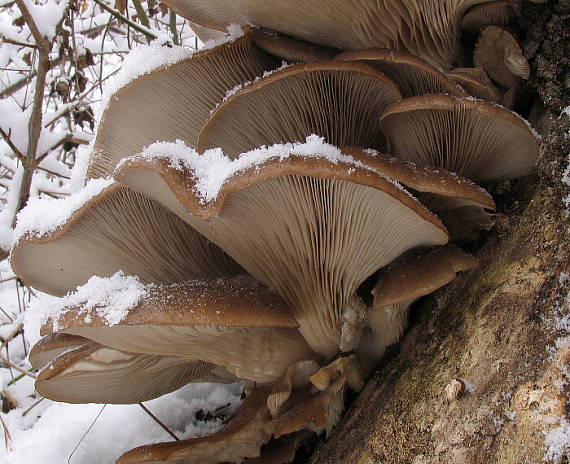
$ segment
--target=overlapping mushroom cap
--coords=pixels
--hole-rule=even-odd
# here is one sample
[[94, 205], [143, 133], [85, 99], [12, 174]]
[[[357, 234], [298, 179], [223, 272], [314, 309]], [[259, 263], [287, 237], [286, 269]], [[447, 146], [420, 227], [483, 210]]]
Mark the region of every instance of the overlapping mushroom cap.
[[460, 32], [461, 22], [466, 11], [473, 6], [486, 3], [491, 0], [440, 0], [436, 2], [429, 0], [392, 0], [381, 2], [370, 0], [360, 0], [353, 2], [330, 0], [325, 3], [316, 0], [304, 1], [271, 2], [266, 0], [168, 0], [167, 4], [183, 17], [206, 27], [223, 30], [232, 23], [244, 25], [248, 24], [276, 31], [316, 43], [345, 50], [354, 50], [372, 47], [381, 47], [407, 51], [423, 58], [438, 67], [449, 69], [461, 59]]

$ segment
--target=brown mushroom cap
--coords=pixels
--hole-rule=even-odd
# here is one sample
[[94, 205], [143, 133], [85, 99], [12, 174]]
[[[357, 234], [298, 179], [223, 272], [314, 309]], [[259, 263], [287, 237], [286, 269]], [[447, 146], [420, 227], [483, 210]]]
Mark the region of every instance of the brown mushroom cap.
[[514, 113], [503, 108], [483, 101], [472, 99], [461, 99], [444, 95], [424, 95], [403, 100], [389, 107], [380, 119], [380, 124], [389, 141], [391, 153], [400, 158], [421, 165], [438, 166], [478, 182], [486, 182], [510, 179], [530, 173], [534, 166], [538, 153], [537, 137], [529, 126], [527, 122]]
[[292, 63], [301, 62], [305, 63], [332, 60], [339, 50], [321, 46], [279, 34], [273, 31], [257, 30], [253, 30], [253, 41], [257, 47], [275, 57]]
[[[197, 278], [240, 274], [240, 268], [223, 252], [161, 205], [121, 186], [114, 184], [105, 188], [98, 194], [70, 214], [63, 226], [39, 236], [32, 231], [23, 236], [13, 248], [11, 258], [14, 271], [23, 281], [44, 292], [61, 296], [83, 284], [93, 275], [110, 276], [122, 269], [126, 274], [139, 276], [143, 282], [172, 283]], [[69, 198], [58, 200], [61, 204], [74, 201]]]
[[35, 383], [36, 390], [43, 396], [52, 400], [70, 403], [96, 403], [129, 404], [150, 400], [179, 389], [186, 384], [208, 372], [214, 366], [201, 361], [190, 361], [186, 358], [145, 355], [122, 352], [92, 342], [62, 354], [45, 367], [40, 373]]
[[512, 2], [502, 0], [500, 1], [493, 1], [475, 6], [468, 11], [464, 16], [462, 20], [461, 27], [464, 32], [476, 34], [488, 26], [508, 26], [514, 18], [515, 12], [511, 5]]
[[262, 287], [249, 277], [188, 282], [169, 286], [148, 286], [147, 291], [118, 323], [111, 325], [99, 313], [101, 306], [108, 303], [104, 297], [100, 306], [95, 300], [72, 308], [64, 308], [60, 314], [49, 320], [42, 329], [43, 334], [55, 329], [62, 333], [83, 336], [113, 349], [130, 353], [175, 357], [196, 361], [200, 360], [225, 367], [239, 378], [262, 382], [272, 381], [280, 377], [291, 363], [307, 359], [320, 359], [309, 348], [298, 332], [296, 323], [279, 297], [267, 288]]
[[461, 20], [468, 8], [490, 0], [447, 0], [410, 2], [406, 0], [390, 0], [382, 2], [363, 0], [348, 3], [342, 0], [330, 0], [325, 3], [315, 0], [270, 2], [259, 0], [167, 0], [168, 6], [185, 18], [208, 27], [222, 30], [230, 24], [248, 24], [272, 30], [327, 46], [347, 50], [355, 50], [373, 47], [380, 47], [405, 50], [423, 58], [435, 66], [449, 69], [460, 59], [461, 49], [459, 37]]
[[36, 369], [40, 369], [66, 351], [76, 348], [89, 342], [89, 340], [82, 337], [65, 334], [53, 333], [43, 338], [31, 348], [28, 358], [31, 365]]
[[334, 355], [338, 350], [345, 313], [358, 308], [360, 303], [354, 292], [368, 276], [410, 248], [447, 243], [447, 235], [442, 224], [407, 193], [373, 169], [338, 161], [333, 163], [326, 158], [291, 156], [282, 159], [273, 159], [248, 167], [235, 160], [243, 169], [226, 179], [220, 192], [215, 200], [205, 203], [196, 185], [201, 176], [190, 166], [172, 166], [168, 160], [141, 158], [126, 162], [116, 174], [118, 181], [151, 196], [168, 207], [228, 253], [254, 277], [279, 293], [291, 309], [300, 326], [300, 331], [314, 350], [326, 355]]
[[500, 101], [502, 97], [501, 93], [494, 85], [489, 78], [486, 72], [481, 68], [457, 68], [452, 71], [445, 74], [445, 76], [467, 90], [469, 94], [477, 98], [496, 103]]
[[224, 428], [212, 435], [206, 437], [147, 445], [136, 448], [125, 453], [115, 463], [122, 464], [160, 462], [178, 463], [189, 462], [200, 464], [224, 462], [241, 462], [246, 457], [257, 457], [262, 445], [270, 440], [271, 435], [264, 427], [269, 418], [269, 412], [266, 405], [267, 397], [270, 392], [270, 387], [263, 387], [257, 386]]
[[218, 106], [203, 127], [198, 137], [198, 151], [202, 152], [210, 148], [221, 147], [227, 156], [236, 157], [242, 153], [264, 145], [303, 141], [311, 134], [317, 134], [333, 145], [368, 147], [382, 149], [385, 143], [383, 135], [377, 126], [377, 115], [384, 111], [387, 106], [402, 98], [396, 87], [383, 73], [363, 64], [354, 62], [331, 61], [327, 62], [296, 65], [285, 68], [241, 89]]
[[455, 246], [437, 247], [428, 254], [408, 256], [384, 268], [381, 277], [373, 290], [374, 300], [373, 309], [376, 310], [386, 306], [409, 301], [431, 293], [455, 279], [457, 272], [478, 268], [478, 261], [469, 254]]
[[266, 71], [278, 67], [280, 62], [252, 44], [252, 34], [248, 34], [232, 42], [226, 43], [215, 48], [198, 52], [189, 58], [173, 65], [160, 68], [133, 81], [119, 90], [112, 98], [102, 117], [99, 127], [87, 174], [88, 178], [110, 176], [120, 160], [138, 153], [146, 146], [157, 141], [174, 141], [180, 139], [195, 147], [197, 134], [213, 108], [221, 101], [227, 91], [239, 84], [252, 80]]
[[468, 96], [464, 90], [448, 80], [440, 71], [422, 59], [411, 54], [397, 50], [377, 48], [344, 52], [336, 56], [335, 60], [352, 61], [362, 61], [378, 69], [387, 75], [398, 87], [404, 98], [429, 93], [444, 93], [456, 96]]

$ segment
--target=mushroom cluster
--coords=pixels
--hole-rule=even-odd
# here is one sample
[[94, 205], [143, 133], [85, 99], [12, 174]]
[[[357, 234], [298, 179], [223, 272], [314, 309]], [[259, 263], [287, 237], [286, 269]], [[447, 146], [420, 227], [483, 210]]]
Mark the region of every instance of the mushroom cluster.
[[[147, 445], [125, 453], [117, 463], [291, 462], [297, 448], [312, 435], [330, 431], [342, 414], [345, 389], [359, 390], [367, 373], [404, 331], [411, 303], [452, 281], [458, 272], [476, 268], [477, 261], [458, 247], [493, 226], [495, 205], [490, 195], [475, 183], [492, 183], [531, 173], [538, 153], [537, 137], [525, 120], [497, 103], [513, 107], [529, 68], [507, 27], [517, 2], [476, 0], [353, 2], [336, 1], [270, 2], [263, 0], [169, 0], [170, 7], [199, 26], [198, 32], [212, 38], [232, 22], [246, 26], [241, 35], [134, 79], [114, 93], [103, 114], [87, 170], [85, 188], [67, 199], [52, 201], [48, 209], [25, 208], [18, 219], [18, 239], [11, 253], [13, 269], [26, 284], [61, 298], [47, 308], [42, 340], [30, 352], [30, 363], [41, 370], [35, 386], [43, 396], [62, 402], [136, 403], [158, 397], [191, 382], [246, 382], [247, 399], [220, 432], [208, 437]], [[473, 69], [461, 46], [462, 34], [482, 33], [475, 50]]]

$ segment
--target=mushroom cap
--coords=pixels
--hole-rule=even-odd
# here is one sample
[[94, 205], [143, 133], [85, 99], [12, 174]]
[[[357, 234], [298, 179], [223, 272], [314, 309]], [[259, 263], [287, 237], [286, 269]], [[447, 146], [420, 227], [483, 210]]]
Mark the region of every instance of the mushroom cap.
[[505, 89], [510, 89], [518, 85], [520, 78], [524, 79], [528, 79], [530, 72], [530, 66], [523, 53], [517, 41], [513, 35], [500, 27], [490, 26], [485, 29], [480, 36], [474, 51], [474, 62], [477, 67], [483, 68], [494, 82]]
[[422, 296], [427, 295], [444, 286], [456, 278], [456, 273], [478, 267], [478, 262], [474, 257], [455, 246], [437, 247], [426, 254], [407, 256], [391, 264], [382, 270], [382, 274], [373, 291], [374, 298], [373, 309], [377, 310], [390, 305], [412, 301]]
[[414, 2], [403, 0], [389, 0], [382, 2], [371, 0], [359, 0], [348, 3], [342, 0], [330, 0], [325, 3], [316, 0], [269, 2], [262, 0], [167, 0], [168, 6], [185, 18], [208, 27], [222, 30], [230, 24], [248, 24], [272, 30], [330, 47], [346, 50], [354, 50], [375, 47], [380, 47], [404, 50], [421, 57], [438, 67], [450, 69], [460, 58], [460, 24], [463, 16], [470, 7], [491, 0], [440, 0], [436, 2], [425, 0]]
[[439, 70], [424, 60], [409, 53], [391, 49], [377, 48], [344, 52], [336, 56], [335, 60], [352, 61], [361, 61], [378, 69], [388, 76], [398, 87], [404, 98], [429, 93], [445, 93], [459, 97], [468, 96], [464, 90], [448, 80]]
[[276, 291], [288, 304], [300, 326], [300, 331], [314, 350], [328, 356], [338, 352], [343, 312], [360, 304], [354, 292], [368, 276], [410, 248], [447, 243], [445, 227], [405, 191], [372, 168], [341, 161], [332, 162], [325, 157], [282, 156], [249, 166], [240, 159], [234, 161], [241, 169], [224, 180], [221, 190], [215, 199], [205, 203], [199, 191], [200, 174], [191, 166], [173, 166], [167, 159], [143, 157], [124, 162], [116, 174], [118, 181], [138, 191], [145, 192], [168, 207], [224, 250], [258, 280]]
[[253, 43], [262, 50], [280, 59], [293, 63], [301, 62], [305, 63], [332, 60], [338, 52], [338, 50], [297, 39], [279, 34], [273, 31], [261, 30], [253, 30]]
[[296, 323], [278, 296], [249, 277], [188, 282], [166, 286], [149, 285], [143, 294], [123, 318], [110, 324], [100, 313], [101, 308], [109, 304], [107, 295], [95, 294], [89, 301], [70, 308], [66, 307], [44, 325], [42, 330], [44, 334], [54, 330], [64, 333], [82, 336], [113, 349], [130, 353], [182, 358], [188, 361], [205, 361], [215, 365], [224, 367], [240, 378], [263, 382], [273, 381], [282, 375], [290, 364], [304, 359], [320, 359], [310, 349], [298, 332]]
[[295, 65], [285, 68], [242, 88], [219, 105], [204, 125], [198, 136], [197, 150], [201, 153], [207, 149], [221, 147], [227, 156], [236, 157], [242, 153], [264, 145], [268, 146], [277, 143], [304, 141], [307, 136], [314, 134], [324, 137], [327, 142], [337, 146], [356, 146], [382, 149], [385, 143], [383, 135], [377, 126], [377, 115], [384, 111], [388, 105], [399, 100], [401, 96], [394, 83], [376, 69], [357, 62], [332, 61], [328, 62]]
[[461, 29], [465, 32], [477, 34], [488, 26], [508, 26], [514, 18], [515, 12], [511, 5], [512, 2], [506, 1], [490, 1], [492, 2], [477, 5], [470, 9], [463, 17], [461, 25]]
[[138, 153], [146, 146], [157, 141], [174, 141], [180, 139], [195, 147], [197, 134], [213, 108], [221, 101], [227, 91], [237, 85], [251, 80], [269, 70], [279, 66], [279, 61], [264, 52], [253, 44], [252, 33], [250, 32], [242, 37], [214, 48], [201, 51], [184, 60], [170, 66], [164, 66], [138, 78], [123, 87], [114, 94], [103, 114], [98, 130], [87, 174], [88, 178], [109, 176], [121, 159]]
[[[22, 236], [12, 250], [11, 260], [14, 271], [24, 282], [44, 292], [60, 296], [83, 284], [93, 275], [110, 276], [119, 270], [131, 275], [139, 276], [143, 282], [172, 283], [197, 278], [240, 274], [240, 268], [221, 250], [161, 205], [117, 184], [113, 184], [106, 187], [82, 204], [76, 205], [73, 195], [48, 206], [65, 211], [67, 218], [61, 226], [39, 235], [33, 229]], [[30, 207], [30, 213], [44, 212]], [[25, 223], [26, 216], [19, 219]]]
[[176, 390], [208, 372], [213, 366], [202, 361], [192, 361], [178, 357], [167, 357], [127, 353], [119, 351], [92, 342], [60, 355], [41, 371], [35, 383], [36, 390], [43, 396], [52, 400], [70, 403], [95, 403], [132, 404], [153, 399]]
[[267, 398], [270, 392], [270, 387], [257, 386], [223, 429], [209, 436], [198, 438], [140, 446], [123, 454], [116, 462], [116, 464], [125, 464], [149, 462], [166, 462], [173, 463], [191, 462], [195, 464], [212, 464], [220, 462], [240, 462], [247, 457], [258, 457], [261, 446], [272, 437], [264, 428], [269, 418], [269, 412], [266, 405]]
[[440, 167], [479, 182], [497, 181], [515, 178], [530, 173], [534, 166], [538, 153], [538, 144], [537, 137], [525, 120], [509, 110], [483, 101], [472, 99], [460, 99], [445, 95], [424, 95], [403, 100], [389, 107], [380, 118], [380, 124], [389, 141], [391, 153], [400, 158], [421, 165], [430, 165]]
[[500, 101], [502, 96], [501, 92], [496, 88], [489, 78], [486, 72], [481, 68], [457, 68], [452, 71], [445, 74], [447, 78], [456, 83], [468, 91], [470, 95], [480, 99], [496, 103]]
[[90, 342], [89, 340], [83, 337], [65, 334], [53, 333], [45, 337], [44, 337], [33, 346], [28, 356], [30, 364], [36, 369], [40, 369], [63, 353], [71, 349], [73, 349]]

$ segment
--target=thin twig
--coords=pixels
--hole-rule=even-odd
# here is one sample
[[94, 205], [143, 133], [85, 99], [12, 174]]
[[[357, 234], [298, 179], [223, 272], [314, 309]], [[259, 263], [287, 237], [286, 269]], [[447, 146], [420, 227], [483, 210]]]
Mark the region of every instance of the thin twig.
[[95, 3], [115, 17], [119, 19], [137, 31], [145, 35], [148, 39], [152, 40], [158, 38], [158, 36], [148, 29], [132, 21], [118, 11], [110, 7], [100, 0], [94, 0]]
[[42, 397], [40, 399], [35, 402], [28, 408], [22, 413], [22, 417], [24, 417], [34, 408], [42, 402], [42, 401], [46, 398]]
[[162, 422], [145, 407], [142, 403], [138, 403], [141, 408], [159, 425], [172, 437], [177, 441], [180, 441], [180, 439]]
[[2, 137], [6, 142], [13, 152], [15, 156], [21, 160], [23, 163], [25, 159], [25, 156], [15, 145], [12, 141], [10, 137], [10, 133], [6, 133], [0, 126], [0, 134]]
[[23, 323], [19, 323], [15, 329], [6, 337], [0, 346], [0, 352], [2, 351], [9, 341], [11, 341], [14, 337], [18, 335], [22, 328], [23, 327]]
[[11, 435], [6, 423], [5, 422], [1, 415], [0, 416], [0, 421], [2, 425], [4, 430], [4, 434], [5, 444], [6, 449], [12, 451], [13, 449], [11, 445], [12, 441]]
[[[37, 376], [21, 368], [7, 359], [1, 354], [0, 355], [0, 361], [1, 361], [7, 365], [8, 367], [13, 368], [18, 371], [22, 374], [30, 377], [35, 379], [38, 377]], [[17, 379], [13, 379], [11, 383], [14, 383]]]
[[106, 403], [101, 409], [89, 427], [83, 435], [71, 453], [68, 457], [67, 462], [69, 464], [72, 457], [84, 439], [93, 427], [100, 416], [107, 405]]
[[22, 42], [4, 37], [1, 37], [0, 41], [1, 40], [6, 43], [18, 46], [32, 48], [38, 49], [38, 46], [32, 43]]

